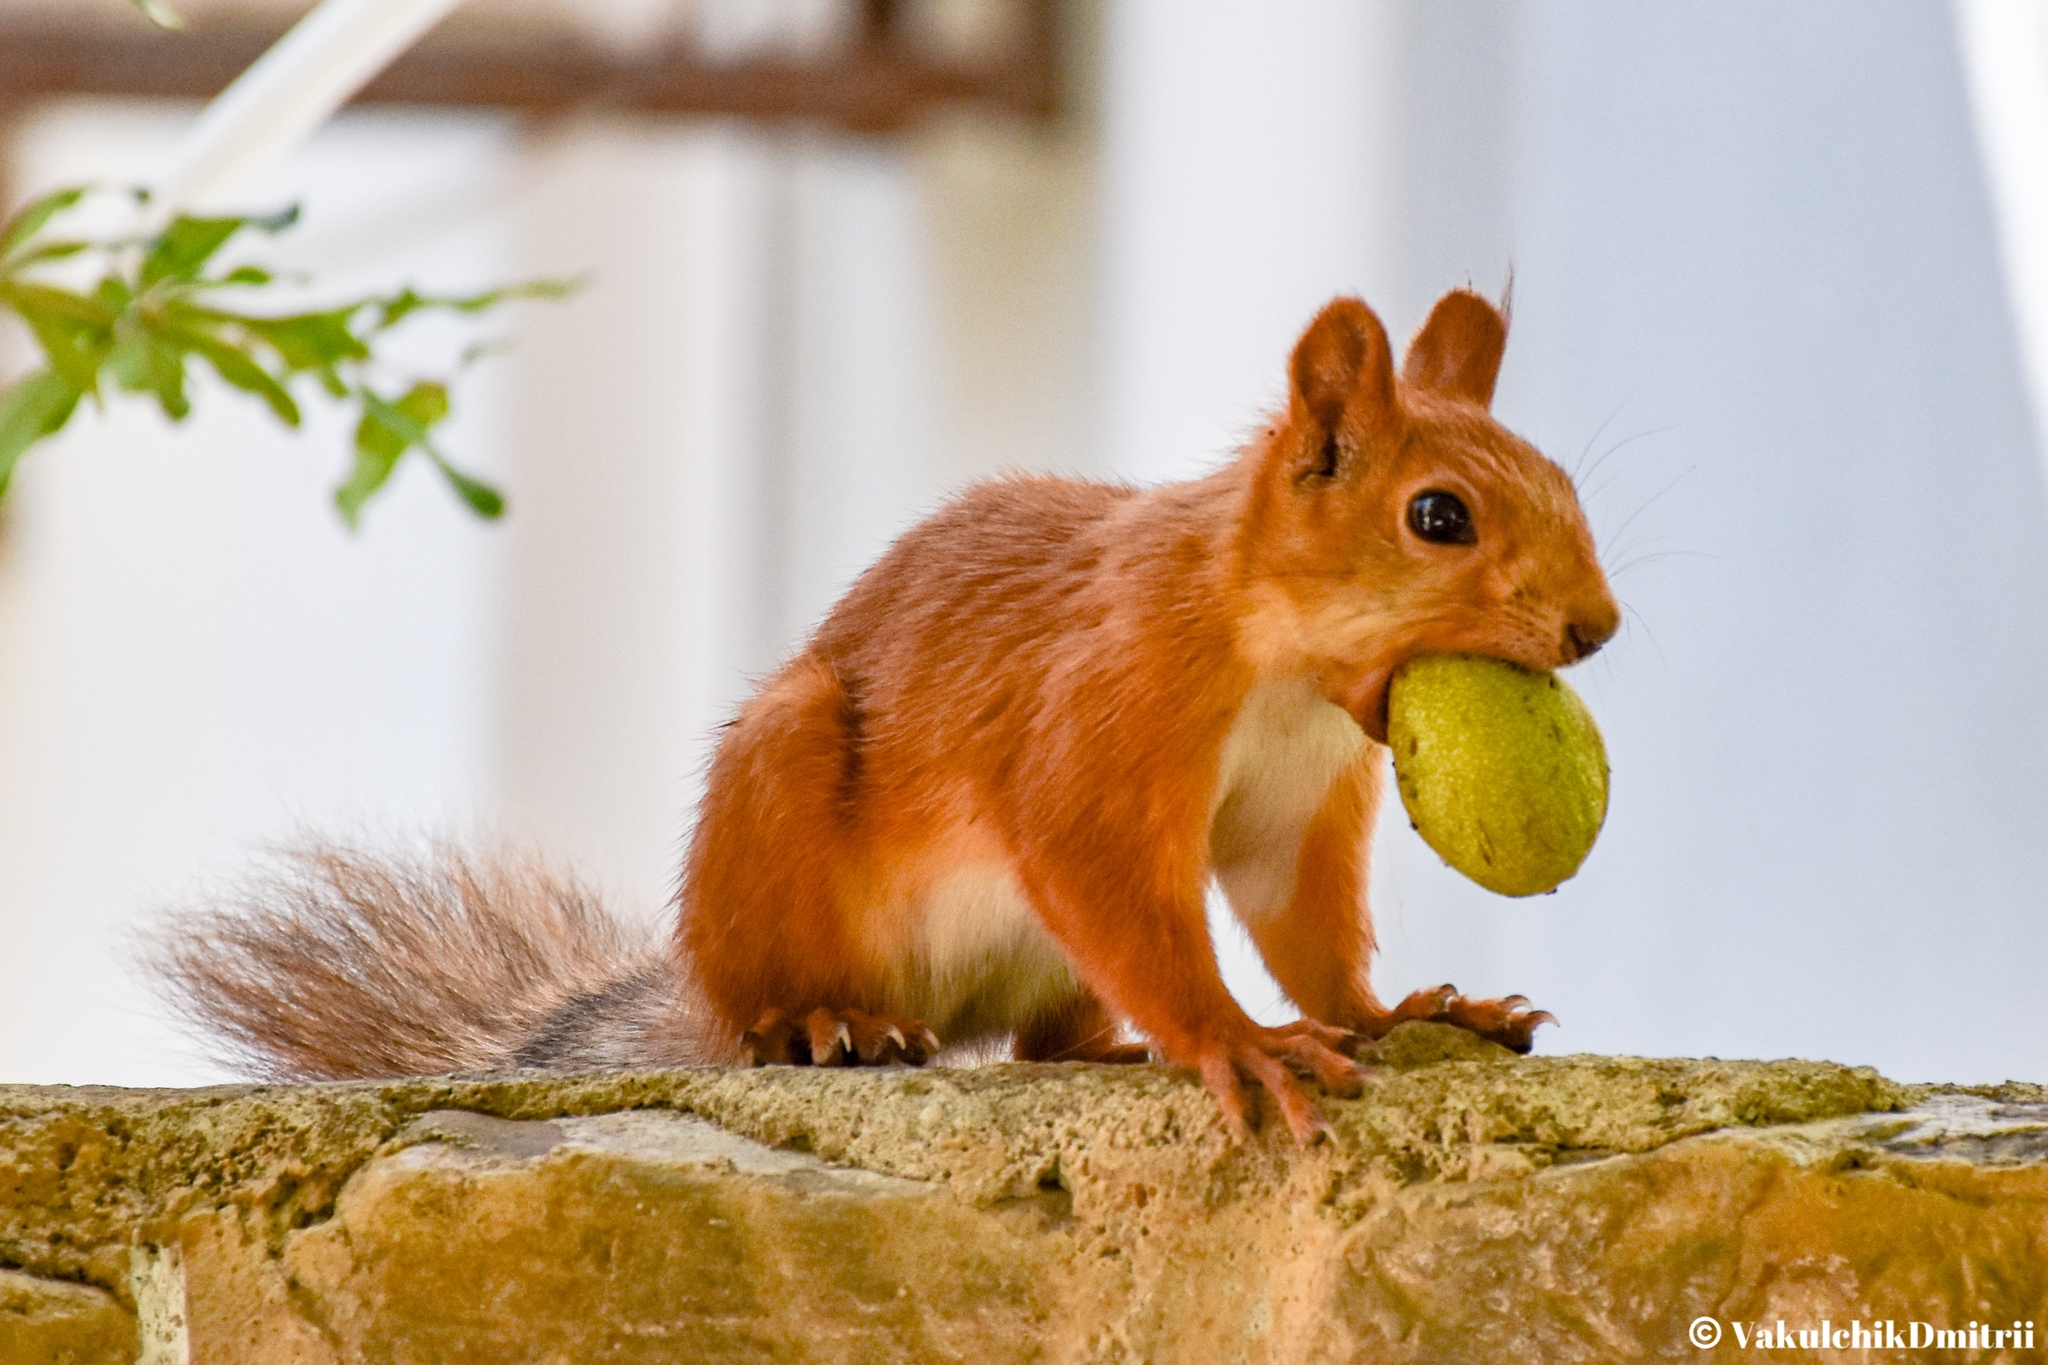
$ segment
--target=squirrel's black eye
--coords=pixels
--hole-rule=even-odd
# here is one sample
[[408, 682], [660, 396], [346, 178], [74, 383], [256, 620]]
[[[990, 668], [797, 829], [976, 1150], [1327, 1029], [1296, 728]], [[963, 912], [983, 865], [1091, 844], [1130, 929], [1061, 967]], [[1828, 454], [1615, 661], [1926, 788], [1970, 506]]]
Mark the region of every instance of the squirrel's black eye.
[[1420, 538], [1431, 543], [1468, 545], [1475, 543], [1477, 538], [1468, 508], [1455, 494], [1441, 490], [1427, 490], [1416, 495], [1409, 503], [1407, 517], [1410, 529]]

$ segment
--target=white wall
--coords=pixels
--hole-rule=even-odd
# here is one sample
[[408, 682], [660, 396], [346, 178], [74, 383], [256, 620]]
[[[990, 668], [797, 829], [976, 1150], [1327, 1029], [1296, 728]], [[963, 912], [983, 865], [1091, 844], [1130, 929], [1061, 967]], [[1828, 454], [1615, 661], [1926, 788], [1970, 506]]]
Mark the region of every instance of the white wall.
[[1104, 242], [1102, 266], [1105, 451], [1118, 470], [1143, 481], [1186, 477], [1219, 463], [1284, 393], [1284, 358], [1307, 319], [1336, 292], [1381, 292], [1400, 276], [1397, 248], [1403, 206], [1386, 190], [1398, 164], [1397, 33], [1385, 6], [1348, 0], [1297, 0], [1279, 7], [1133, 0], [1106, 8], [1103, 130]]
[[[351, 537], [328, 502], [344, 468], [350, 429], [312, 401], [305, 434], [287, 435], [247, 397], [203, 381], [194, 386], [195, 417], [176, 430], [143, 404], [119, 400], [25, 457], [8, 497], [0, 547], [0, 910], [0, 1075], [12, 1080], [162, 1083], [204, 1078], [119, 961], [128, 926], [146, 909], [246, 860], [252, 845], [300, 826], [407, 828], [470, 817], [492, 782], [499, 539], [460, 508], [425, 467], [404, 471]], [[407, 120], [352, 117], [247, 191], [256, 208], [303, 201], [306, 223], [262, 258], [313, 272], [338, 296], [415, 279], [459, 291], [506, 277], [513, 260], [501, 212], [511, 144], [501, 123], [476, 119]], [[17, 182], [27, 190], [101, 176], [125, 184], [152, 164], [181, 126], [178, 114], [96, 105], [42, 111], [14, 144]], [[466, 386], [445, 445], [490, 477], [498, 474], [504, 376], [483, 369]], [[419, 348], [423, 365], [460, 350], [445, 338]]]
[[1492, 942], [1518, 989], [1561, 1005], [1559, 1047], [1839, 1057], [1912, 1078], [1991, 1079], [2048, 1072], [2048, 1036], [2037, 1026], [2048, 853], [2048, 513], [1950, 18], [1939, 4], [1720, 3], [1649, 7], [1612, 3], [1517, 8], [1513, 194], [1519, 327], [1498, 404], [1506, 418], [1567, 458], [1636, 437], [1591, 480], [1593, 522], [1614, 555], [1631, 626], [1583, 675], [1611, 741], [1616, 772], [1613, 826], [1583, 878], [1550, 902], [1474, 914], [1464, 931]]
[[[584, 294], [507, 317], [516, 350], [462, 380], [450, 452], [502, 481], [511, 503], [503, 526], [481, 527], [420, 470], [369, 509], [361, 537], [344, 533], [327, 504], [349, 437], [332, 422], [286, 437], [239, 396], [202, 385], [194, 419], [175, 434], [143, 409], [84, 422], [23, 464], [0, 543], [0, 764], [0, 992], [16, 1018], [76, 1020], [62, 1028], [0, 1029], [0, 1076], [22, 1081], [192, 1082], [216, 1075], [178, 1043], [119, 958], [133, 925], [245, 865], [254, 846], [302, 827], [379, 832], [481, 827], [531, 839], [598, 880], [624, 913], [657, 915], [667, 902], [715, 729], [893, 535], [964, 482], [1008, 467], [1091, 469], [1093, 156], [1085, 127], [1052, 132], [959, 119], [894, 142], [663, 120], [577, 119], [522, 133], [496, 120], [349, 114], [248, 193], [258, 205], [303, 199], [307, 222], [274, 253], [338, 292], [401, 281], [454, 290], [533, 274], [590, 275]], [[82, 103], [41, 111], [17, 139], [16, 188], [148, 174], [189, 113]]]
[[[1589, 511], [1629, 610], [1625, 635], [1575, 677], [1606, 729], [1616, 772], [1610, 825], [1581, 877], [1534, 903], [1493, 898], [1443, 868], [1391, 810], [1377, 841], [1382, 995], [1450, 979], [1477, 993], [1525, 992], [1562, 1019], [1542, 1049], [1840, 1057], [1906, 1076], [1980, 1080], [2048, 1071], [2048, 1038], [2036, 1025], [2048, 856], [2048, 520], [1948, 11], [1942, 4], [1531, 4], [1470, 0], [1266, 8], [1134, 1], [1110, 7], [1106, 136], [1107, 450], [1141, 478], [1191, 470], [1225, 450], [1280, 387], [1291, 335], [1329, 293], [1362, 290], [1400, 336], [1444, 287], [1516, 277], [1515, 326], [1495, 412], [1583, 475]], [[1249, 1005], [1273, 996], [1232, 929], [1218, 938]]]
[[[1445, 286], [1517, 278], [1516, 323], [1496, 411], [1585, 477], [1588, 506], [1631, 614], [1626, 634], [1576, 677], [1606, 729], [1617, 772], [1612, 821], [1585, 872], [1552, 898], [1504, 903], [1449, 874], [1391, 812], [1376, 852], [1384, 995], [1447, 979], [1481, 992], [1524, 991], [1563, 1020], [1543, 1049], [1833, 1056], [1907, 1076], [1983, 1079], [2048, 1072], [2033, 1014], [2048, 844], [2048, 512], [1948, 13], [1942, 5], [1303, 0], [1285, 7], [1127, 0], [1106, 7], [1099, 149], [1087, 118], [1057, 133], [960, 122], [896, 143], [653, 122], [563, 123], [523, 140], [491, 121], [348, 118], [256, 196], [306, 195], [310, 222], [281, 253], [340, 285], [401, 271], [442, 285], [595, 268], [583, 299], [523, 315], [520, 352], [461, 391], [459, 449], [509, 485], [508, 525], [482, 529], [417, 472], [350, 540], [324, 506], [346, 433], [281, 438], [236, 395], [206, 392], [196, 422], [167, 438], [145, 413], [86, 423], [23, 466], [0, 563], [0, 990], [13, 1018], [75, 1022], [0, 1030], [0, 1075], [22, 1080], [196, 1080], [113, 957], [125, 925], [294, 823], [493, 821], [567, 851], [640, 912], [665, 899], [712, 727], [890, 535], [961, 482], [1006, 465], [1172, 478], [1220, 459], [1275, 397], [1293, 334], [1332, 292], [1363, 291], [1399, 335]], [[20, 179], [45, 183], [148, 158], [177, 120], [79, 109], [39, 116], [20, 143]], [[1232, 983], [1270, 1013], [1272, 989], [1227, 929]]]
[[508, 637], [498, 684], [506, 703], [494, 738], [501, 761], [504, 823], [600, 877], [621, 905], [650, 914], [664, 903], [678, 863], [678, 844], [707, 737], [788, 642], [775, 581], [755, 566], [780, 560], [762, 472], [773, 431], [765, 370], [776, 327], [768, 308], [781, 268], [776, 223], [781, 180], [771, 150], [743, 131], [608, 120], [551, 128], [535, 139], [522, 169], [518, 216], [524, 260], [535, 270], [589, 275], [586, 295], [527, 330], [513, 364], [513, 514], [506, 525]]

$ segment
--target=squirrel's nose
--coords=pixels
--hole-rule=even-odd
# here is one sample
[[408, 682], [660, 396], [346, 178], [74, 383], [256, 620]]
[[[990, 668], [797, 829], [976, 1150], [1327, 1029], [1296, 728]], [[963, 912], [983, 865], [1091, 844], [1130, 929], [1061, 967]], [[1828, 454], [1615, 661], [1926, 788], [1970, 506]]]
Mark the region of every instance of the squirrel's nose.
[[1598, 651], [1619, 629], [1620, 613], [1611, 601], [1601, 603], [1597, 608], [1587, 611], [1567, 622], [1564, 629], [1563, 650], [1568, 662], [1578, 662]]

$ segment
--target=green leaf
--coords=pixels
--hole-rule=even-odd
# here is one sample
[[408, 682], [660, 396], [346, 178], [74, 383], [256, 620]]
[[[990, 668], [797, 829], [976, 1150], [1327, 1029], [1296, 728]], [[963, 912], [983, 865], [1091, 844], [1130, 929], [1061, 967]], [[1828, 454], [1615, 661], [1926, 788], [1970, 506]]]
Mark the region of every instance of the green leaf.
[[334, 491], [335, 506], [350, 530], [358, 529], [362, 506], [385, 485], [404, 450], [403, 445], [394, 451], [386, 448], [381, 428], [366, 415], [358, 425], [354, 462], [349, 477]]
[[14, 214], [0, 230], [0, 258], [6, 258], [11, 268], [13, 254], [45, 225], [51, 217], [77, 203], [87, 192], [84, 187], [73, 187], [56, 191], [32, 201]]
[[300, 410], [288, 391], [255, 361], [234, 346], [196, 325], [178, 320], [167, 310], [154, 317], [151, 328], [161, 339], [201, 355], [223, 379], [233, 386], [261, 397], [286, 426], [297, 427], [301, 422]]
[[226, 242], [245, 225], [246, 219], [241, 217], [197, 218], [179, 215], [153, 241], [144, 259], [139, 283], [144, 289], [164, 279], [190, 280]]
[[17, 254], [8, 258], [4, 267], [6, 273], [17, 273], [28, 266], [44, 262], [68, 258], [93, 248], [95, 244], [87, 241], [67, 239], [26, 246]]
[[421, 295], [409, 287], [386, 299], [374, 300], [379, 310], [374, 330], [387, 330], [415, 312], [429, 310], [451, 311], [464, 314], [480, 313], [507, 301], [526, 298], [559, 299], [572, 295], [585, 287], [585, 280], [544, 279], [524, 282], [473, 295], [439, 297]]
[[458, 359], [458, 367], [465, 370], [479, 361], [498, 355], [510, 354], [514, 349], [513, 343], [507, 338], [492, 338], [472, 343], [463, 349]]
[[45, 369], [33, 373], [14, 384], [0, 399], [0, 493], [4, 493], [14, 467], [21, 455], [37, 441], [60, 430], [68, 420], [82, 394], [53, 370]]
[[349, 478], [334, 493], [336, 505], [348, 527], [357, 529], [362, 506], [387, 483], [398, 461], [415, 440], [425, 440], [425, 429], [365, 388], [359, 392], [364, 411], [356, 429], [355, 458]]
[[227, 383], [263, 398], [281, 422], [292, 428], [301, 424], [300, 410], [288, 391], [256, 362], [230, 345], [210, 338], [194, 337], [190, 347], [204, 358]]
[[104, 368], [121, 389], [131, 392], [145, 392], [149, 386], [148, 364], [143, 344], [146, 338], [139, 335], [130, 335], [118, 340], [110, 352]]
[[163, 412], [173, 421], [181, 421], [189, 414], [190, 406], [185, 390], [184, 352], [178, 347], [146, 331], [137, 330], [118, 342], [108, 360], [107, 367], [124, 389], [134, 392], [149, 392], [155, 395]]
[[505, 511], [505, 500], [497, 489], [458, 470], [437, 452], [430, 449], [428, 454], [442, 474], [458, 494], [477, 514], [486, 519], [497, 519]]
[[55, 286], [0, 279], [0, 302], [12, 307], [30, 327], [49, 360], [51, 366], [74, 390], [98, 396], [98, 371], [112, 348], [114, 313], [96, 300]]
[[296, 205], [267, 216], [177, 217], [150, 243], [141, 271], [140, 284], [143, 289], [164, 280], [193, 281], [209, 259], [244, 226], [252, 226], [273, 234], [296, 222], [299, 211]]
[[367, 418], [372, 419], [398, 441], [401, 450], [412, 445], [428, 446], [430, 442], [429, 428], [446, 418], [449, 408], [446, 385], [432, 381], [422, 381], [415, 384], [396, 401], [386, 400], [367, 388], [357, 391]]
[[[397, 413], [392, 405], [365, 388], [357, 394], [364, 410], [356, 434], [357, 447], [394, 461], [414, 442], [417, 424]], [[421, 432], [417, 439], [425, 439]]]
[[249, 225], [267, 233], [274, 235], [295, 225], [301, 215], [300, 205], [292, 204], [266, 215], [252, 215], [245, 220]]
[[415, 311], [431, 306], [431, 301], [408, 287], [397, 295], [379, 302], [379, 314], [375, 327], [377, 331], [387, 329]]
[[366, 387], [357, 391], [365, 413], [357, 431], [357, 446], [388, 455], [394, 461], [412, 446], [431, 447], [430, 427], [446, 417], [449, 407], [445, 385], [421, 381], [396, 401], [385, 400]]
[[[410, 288], [326, 310], [270, 317], [200, 306], [228, 288], [266, 289], [280, 277], [261, 265], [217, 266], [224, 248], [247, 229], [279, 233], [297, 220], [296, 206], [264, 216], [178, 217], [154, 236], [48, 240], [42, 235], [53, 217], [79, 202], [88, 191], [72, 188], [44, 196], [0, 226], [0, 311], [16, 311], [30, 327], [48, 359], [47, 367], [0, 394], [0, 492], [19, 453], [69, 420], [82, 396], [99, 398], [103, 373], [109, 388], [151, 396], [174, 422], [192, 412], [187, 371], [193, 356], [201, 357], [230, 385], [259, 396], [285, 425], [300, 426], [302, 412], [290, 388], [294, 375], [311, 374], [332, 398], [359, 402], [353, 469], [334, 499], [351, 527], [408, 452], [420, 449], [469, 508], [486, 518], [502, 515], [506, 501], [497, 489], [457, 468], [434, 446], [432, 432], [449, 417], [449, 390], [440, 382], [423, 381], [388, 399], [356, 383], [359, 367], [376, 363], [376, 335], [422, 310], [477, 315], [516, 298], [562, 298], [581, 288], [581, 281], [538, 280], [468, 295], [431, 296]], [[97, 252], [109, 270], [88, 293], [25, 277], [35, 266]], [[460, 357], [464, 367], [497, 347], [489, 342], [472, 345]], [[129, 0], [141, 8], [161, 7], [161, 0]]]
[[0, 297], [25, 316], [42, 315], [74, 325], [87, 326], [112, 326], [115, 312], [97, 299], [51, 285], [22, 281], [0, 281]]
[[216, 316], [230, 317], [269, 344], [291, 372], [326, 370], [343, 361], [359, 361], [371, 359], [371, 350], [352, 330], [350, 324], [357, 306], [332, 311], [268, 318], [224, 314]]
[[419, 426], [419, 434], [413, 439], [423, 446], [427, 444], [427, 431], [446, 418], [450, 410], [450, 403], [446, 384], [434, 381], [421, 381], [416, 383], [392, 407]]
[[395, 406], [402, 414], [418, 421], [422, 429], [418, 443], [454, 490], [473, 511], [487, 519], [496, 519], [504, 513], [505, 498], [496, 488], [457, 469], [426, 438], [426, 430], [445, 419], [450, 408], [446, 385], [433, 382], [422, 382], [416, 384]]
[[150, 386], [166, 416], [175, 422], [184, 420], [191, 409], [185, 393], [185, 374], [183, 352], [150, 338], [147, 348], [149, 366]]
[[455, 305], [458, 311], [469, 313], [479, 312], [495, 306], [500, 302], [523, 299], [558, 300], [571, 297], [583, 290], [589, 282], [588, 276], [569, 279], [545, 279], [529, 280], [456, 301]]
[[[459, 478], [432, 447], [430, 429], [446, 418], [450, 407], [445, 384], [421, 380], [395, 401], [385, 400], [366, 387], [356, 391], [364, 411], [356, 432], [356, 456], [349, 478], [334, 492], [336, 506], [351, 529], [356, 528], [363, 505], [387, 483], [400, 458], [415, 445], [425, 450], [453, 481]], [[485, 502], [495, 498], [501, 511], [503, 502], [492, 489], [469, 479]], [[474, 508], [480, 505], [457, 483], [457, 489]]]

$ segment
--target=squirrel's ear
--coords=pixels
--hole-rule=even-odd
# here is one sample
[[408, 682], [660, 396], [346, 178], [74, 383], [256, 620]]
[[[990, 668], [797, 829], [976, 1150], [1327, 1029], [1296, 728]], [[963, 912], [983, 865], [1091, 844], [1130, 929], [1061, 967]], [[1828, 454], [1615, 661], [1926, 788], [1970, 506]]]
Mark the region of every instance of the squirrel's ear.
[[1402, 379], [1412, 386], [1490, 406], [1509, 328], [1502, 312], [1476, 292], [1460, 289], [1444, 295], [1410, 345], [1403, 364]]
[[1394, 380], [1390, 349], [1384, 328], [1374, 313], [1357, 298], [1343, 297], [1332, 301], [1318, 314], [1297, 343], [1290, 360], [1290, 416], [1305, 436], [1312, 436], [1318, 449], [1331, 445], [1347, 411], [1360, 415], [1373, 427], [1390, 424], [1395, 414]]

